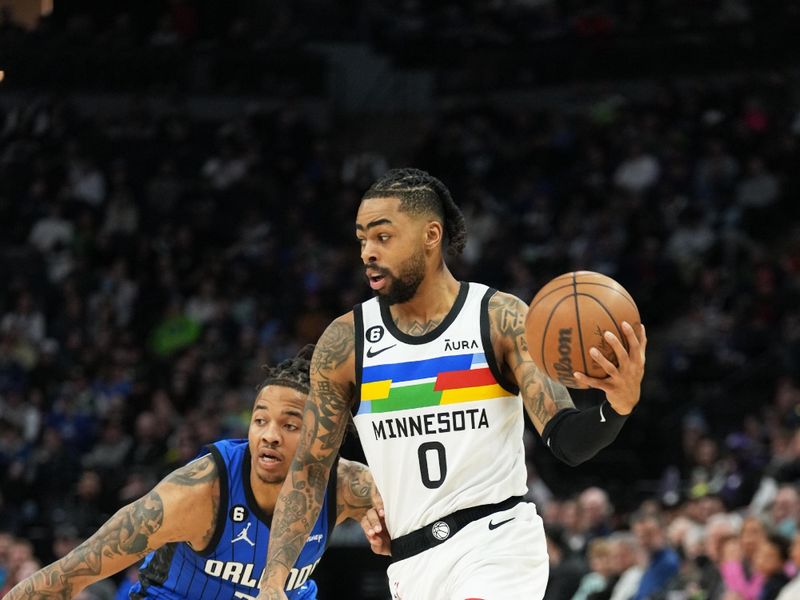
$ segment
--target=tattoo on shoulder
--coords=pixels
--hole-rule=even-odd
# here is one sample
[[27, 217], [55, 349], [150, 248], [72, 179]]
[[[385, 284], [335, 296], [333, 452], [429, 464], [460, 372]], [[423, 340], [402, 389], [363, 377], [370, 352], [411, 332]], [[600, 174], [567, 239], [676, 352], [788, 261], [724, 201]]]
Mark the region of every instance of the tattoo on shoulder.
[[505, 339], [512, 345], [513, 351], [510, 357], [509, 367], [513, 369], [526, 358], [528, 350], [525, 334], [525, 327], [526, 305], [519, 299], [512, 295], [498, 292], [493, 295], [489, 302], [488, 310], [491, 327], [500, 337]]
[[212, 456], [209, 454], [186, 465], [177, 469], [167, 476], [165, 481], [176, 485], [185, 486], [193, 486], [211, 482], [218, 478], [216, 464]]
[[354, 351], [355, 343], [353, 325], [337, 319], [325, 330], [317, 344], [311, 363], [311, 373], [333, 370], [345, 363]]

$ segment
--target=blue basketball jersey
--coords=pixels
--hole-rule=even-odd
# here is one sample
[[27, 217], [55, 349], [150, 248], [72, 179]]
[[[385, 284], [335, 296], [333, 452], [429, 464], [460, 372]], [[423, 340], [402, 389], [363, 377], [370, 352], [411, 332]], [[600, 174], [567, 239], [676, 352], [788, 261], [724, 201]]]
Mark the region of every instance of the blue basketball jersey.
[[[139, 581], [131, 588], [130, 598], [135, 600], [155, 598], [169, 600], [214, 600], [255, 599], [259, 591], [259, 583], [266, 564], [271, 517], [263, 512], [256, 502], [250, 482], [251, 457], [246, 440], [222, 440], [207, 447], [216, 464], [220, 479], [220, 498], [214, 534], [207, 548], [198, 553], [185, 543], [168, 544], [147, 555], [140, 569]], [[316, 600], [318, 587], [309, 577], [317, 565], [326, 547], [336, 521], [336, 464], [334, 466], [320, 514], [287, 580], [286, 593], [290, 600]]]

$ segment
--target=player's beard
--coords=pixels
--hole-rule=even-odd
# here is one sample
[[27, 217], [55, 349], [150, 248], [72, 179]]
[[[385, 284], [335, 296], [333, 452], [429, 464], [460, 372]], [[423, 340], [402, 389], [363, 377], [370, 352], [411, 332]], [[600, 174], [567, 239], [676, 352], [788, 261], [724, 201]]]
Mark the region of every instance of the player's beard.
[[395, 276], [390, 270], [384, 270], [390, 278], [389, 285], [383, 290], [376, 291], [376, 295], [382, 296], [389, 305], [397, 304], [407, 302], [413, 298], [425, 276], [425, 254], [421, 247], [418, 252], [411, 256], [400, 268], [399, 273]]
[[259, 471], [255, 469], [255, 475], [262, 483], [267, 484], [282, 484], [285, 480], [287, 475], [275, 473], [276, 474], [265, 474], [259, 473]]

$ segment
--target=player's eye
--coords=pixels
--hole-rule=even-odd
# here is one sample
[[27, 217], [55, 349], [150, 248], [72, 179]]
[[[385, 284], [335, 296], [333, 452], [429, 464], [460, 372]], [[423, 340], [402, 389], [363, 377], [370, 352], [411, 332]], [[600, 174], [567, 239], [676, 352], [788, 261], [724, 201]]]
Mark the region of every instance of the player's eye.
[[256, 418], [255, 420], [254, 418], [254, 423], [259, 426], [263, 426], [266, 424], [266, 420], [262, 418]]
[[286, 424], [285, 428], [289, 431], [296, 431], [300, 429], [298, 426], [290, 423], [291, 424]]
[[380, 234], [378, 237], [379, 240], [383, 242], [387, 241], [391, 236], [388, 234]]

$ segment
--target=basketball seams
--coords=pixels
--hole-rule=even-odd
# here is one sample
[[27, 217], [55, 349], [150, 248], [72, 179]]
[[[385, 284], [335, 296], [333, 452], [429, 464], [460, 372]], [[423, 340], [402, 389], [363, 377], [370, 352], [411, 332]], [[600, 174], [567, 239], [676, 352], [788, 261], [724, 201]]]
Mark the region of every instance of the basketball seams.
[[572, 287], [572, 283], [567, 283], [567, 284], [557, 287], [549, 291], [545, 294], [540, 297], [542, 298], [534, 298], [534, 302], [531, 305], [530, 310], [534, 310], [539, 304], [554, 293], [563, 289]]
[[575, 287], [578, 285], [594, 285], [608, 289], [622, 296], [638, 312], [638, 308], [629, 293], [625, 290], [619, 287], [591, 280], [583, 281], [578, 278], [583, 275], [588, 277], [590, 272], [578, 272], [574, 273], [568, 273], [557, 277], [541, 289], [563, 278], [571, 276], [575, 279], [575, 283], [569, 282], [554, 288], [543, 295], [540, 298], [534, 297], [533, 301], [530, 308], [532, 310], [548, 297], [554, 293], [566, 288]]
[[629, 302], [634, 309], [638, 312], [638, 308], [630, 295], [624, 290], [622, 290], [617, 287], [610, 285], [592, 281], [588, 281], [584, 282], [578, 281], [577, 284], [580, 285], [594, 285], [600, 287], [608, 289], [618, 294], [628, 302]]
[[588, 374], [588, 366], [586, 362], [582, 328], [581, 324], [578, 298], [577, 279], [575, 272], [572, 276], [574, 290], [572, 295], [574, 299], [576, 322], [583, 366], [583, 372]]
[[579, 292], [580, 295], [591, 299], [598, 303], [608, 316], [608, 317], [617, 329], [617, 336], [620, 342], [625, 349], [628, 350], [628, 341], [625, 335], [622, 331], [622, 327], [614, 317], [614, 315], [605, 303], [596, 296], [593, 296], [585, 292]]
[[[541, 358], [541, 362], [544, 367], [546, 375], [557, 382], [559, 377], [551, 375], [545, 353], [545, 348], [547, 340], [547, 334], [552, 319], [561, 303], [571, 298], [573, 294], [569, 294], [560, 299], [551, 307], [543, 329], [541, 337], [542, 341], [540, 354]], [[580, 329], [579, 327], [579, 323], [576, 323], [576, 328]]]
[[[628, 345], [620, 326], [617, 322], [612, 313], [606, 305], [606, 304], [596, 297], [590, 294], [583, 292], [578, 292], [577, 295], [584, 296], [593, 300], [602, 308], [616, 328], [618, 336], [625, 349], [628, 350]], [[609, 359], [613, 363], [616, 361]], [[618, 364], [614, 365], [618, 367]]]
[[[554, 364], [561, 351], [559, 345], [559, 330], [563, 327], [577, 327], [578, 335], [572, 338], [570, 356], [573, 369], [591, 376], [605, 377], [596, 361], [586, 355], [599, 332], [600, 339], [597, 345], [606, 357], [615, 363], [613, 349], [605, 340], [603, 334], [610, 330], [616, 334], [625, 348], [629, 349], [621, 325], [625, 321], [630, 321], [632, 325], [639, 319], [639, 310], [630, 294], [614, 279], [602, 274], [588, 271], [573, 271], [556, 277], [541, 288], [530, 305], [526, 320], [526, 328], [538, 324], [538, 328], [527, 331], [528, 343], [534, 358], [533, 349], [540, 351], [535, 357], [535, 362], [548, 377], [557, 380], [556, 369], [561, 369], [561, 363]], [[574, 305], [562, 304], [571, 297]], [[580, 388], [585, 386], [569, 385], [575, 388]]]

